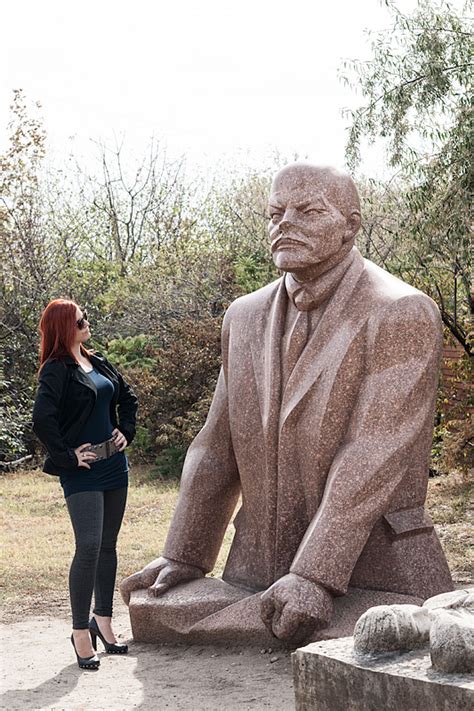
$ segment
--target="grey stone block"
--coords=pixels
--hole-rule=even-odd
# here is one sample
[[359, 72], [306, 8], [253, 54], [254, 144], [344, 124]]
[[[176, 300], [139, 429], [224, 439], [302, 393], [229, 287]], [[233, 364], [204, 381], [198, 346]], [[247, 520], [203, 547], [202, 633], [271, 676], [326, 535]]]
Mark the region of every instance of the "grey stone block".
[[474, 615], [466, 610], [449, 610], [439, 612], [432, 625], [430, 632], [430, 652], [433, 668], [441, 672], [474, 674]]
[[474, 677], [465, 675], [439, 673], [432, 669], [428, 650], [415, 650], [400, 654], [399, 652], [364, 656], [354, 654], [352, 636], [327, 641], [315, 642], [297, 650], [293, 655], [293, 662], [296, 711], [471, 711], [474, 707]]

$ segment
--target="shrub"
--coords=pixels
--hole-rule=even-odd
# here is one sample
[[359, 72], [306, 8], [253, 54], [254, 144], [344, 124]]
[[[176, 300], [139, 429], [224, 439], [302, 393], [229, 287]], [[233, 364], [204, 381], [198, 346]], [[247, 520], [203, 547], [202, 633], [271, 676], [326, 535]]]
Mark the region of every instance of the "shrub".
[[473, 388], [473, 360], [464, 355], [443, 368], [438, 390], [437, 407], [437, 423], [432, 454], [433, 467], [442, 472], [448, 472], [455, 469], [467, 475], [474, 467], [474, 424], [473, 419], [474, 411]]
[[139, 353], [128, 359], [134, 366], [127, 367], [127, 357], [120, 368], [138, 395], [139, 407], [137, 436], [132, 446], [132, 454], [156, 462], [159, 476], [178, 476], [186, 450], [205, 422], [220, 368], [220, 340], [221, 318], [204, 317], [198, 321], [191, 319], [172, 319], [165, 326], [161, 345], [157, 345], [158, 339], [142, 336], [138, 339], [122, 339], [127, 342], [122, 346], [117, 339], [107, 352], [115, 366], [120, 363], [121, 357], [133, 340], [138, 348]]

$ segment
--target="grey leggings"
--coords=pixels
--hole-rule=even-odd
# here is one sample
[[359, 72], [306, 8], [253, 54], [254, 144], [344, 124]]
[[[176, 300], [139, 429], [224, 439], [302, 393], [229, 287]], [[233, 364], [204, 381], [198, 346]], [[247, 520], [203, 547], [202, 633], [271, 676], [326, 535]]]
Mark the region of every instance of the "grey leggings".
[[74, 629], [88, 629], [92, 592], [94, 591], [95, 602], [94, 613], [101, 616], [112, 616], [112, 603], [117, 567], [116, 542], [123, 518], [127, 495], [127, 487], [108, 491], [88, 491], [75, 493], [65, 498], [74, 531], [76, 546], [75, 555], [71, 565], [69, 576], [69, 587]]

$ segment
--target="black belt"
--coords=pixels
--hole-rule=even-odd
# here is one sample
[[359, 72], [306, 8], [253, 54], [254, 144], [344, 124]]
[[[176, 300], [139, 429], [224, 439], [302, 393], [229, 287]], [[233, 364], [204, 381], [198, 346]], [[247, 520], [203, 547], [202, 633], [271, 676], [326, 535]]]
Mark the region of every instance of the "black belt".
[[120, 451], [115, 442], [114, 437], [101, 443], [95, 444], [82, 451], [90, 451], [96, 454], [97, 459], [92, 461], [97, 461], [109, 458], [110, 457], [119, 451]]

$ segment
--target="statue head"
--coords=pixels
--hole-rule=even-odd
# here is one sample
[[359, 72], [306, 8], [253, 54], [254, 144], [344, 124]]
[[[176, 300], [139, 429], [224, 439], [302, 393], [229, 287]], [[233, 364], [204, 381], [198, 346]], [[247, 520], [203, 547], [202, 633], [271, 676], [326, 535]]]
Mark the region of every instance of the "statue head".
[[273, 260], [278, 268], [298, 274], [316, 268], [316, 272], [323, 271], [326, 264], [331, 266], [337, 263], [350, 251], [361, 222], [359, 197], [354, 182], [349, 175], [330, 167], [320, 167], [299, 163], [284, 167], [273, 180], [269, 202], [269, 213], [270, 217], [269, 230]]

